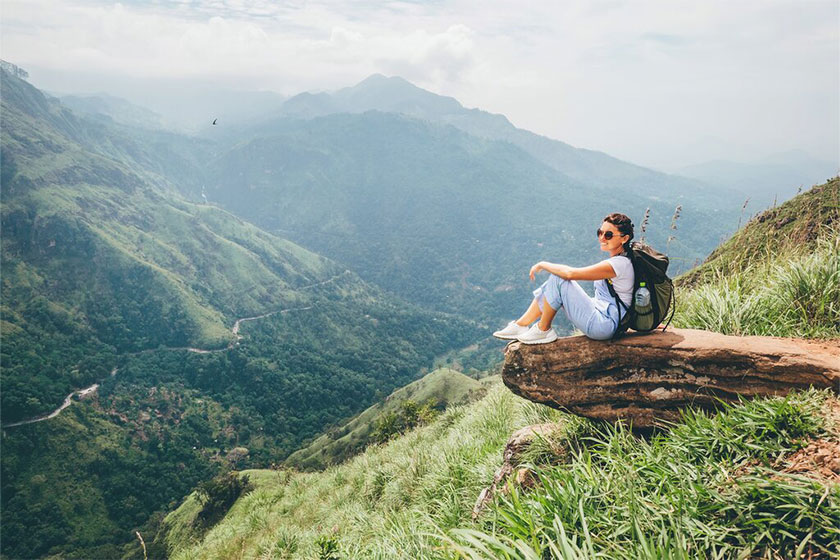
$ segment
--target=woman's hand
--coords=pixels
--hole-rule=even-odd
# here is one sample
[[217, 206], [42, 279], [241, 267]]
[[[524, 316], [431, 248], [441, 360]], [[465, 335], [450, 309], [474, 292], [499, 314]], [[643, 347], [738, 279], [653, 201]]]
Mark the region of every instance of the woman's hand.
[[540, 261], [531, 267], [529, 274], [531, 280], [534, 281], [536, 273], [538, 273], [543, 267], [544, 262]]

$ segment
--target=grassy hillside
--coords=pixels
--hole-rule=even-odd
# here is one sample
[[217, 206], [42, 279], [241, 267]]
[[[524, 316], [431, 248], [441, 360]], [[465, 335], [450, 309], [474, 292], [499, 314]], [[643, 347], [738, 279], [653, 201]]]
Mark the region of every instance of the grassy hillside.
[[745, 334], [831, 338], [840, 337], [840, 210], [840, 177], [816, 186], [776, 208], [761, 213], [712, 253], [703, 265], [678, 279], [678, 303], [675, 324], [733, 334]]
[[194, 545], [192, 539], [202, 537], [191, 524], [200, 506], [193, 495], [166, 519], [171, 529], [166, 539], [174, 558], [278, 557], [301, 558], [317, 557], [318, 549], [314, 542], [321, 536], [339, 540], [342, 558], [366, 557], [356, 553], [376, 547], [382, 547], [384, 558], [413, 558], [430, 541], [421, 532], [434, 528], [432, 522], [438, 519], [456, 523], [467, 516], [482, 484], [490, 481], [502, 447], [513, 428], [557, 415], [550, 410], [528, 404], [509, 393], [497, 380], [487, 396], [477, 403], [450, 408], [430, 425], [418, 428], [382, 446], [373, 446], [348, 462], [317, 473], [300, 473], [290, 470], [248, 471], [257, 486], [256, 490], [239, 501], [224, 520]]
[[679, 280], [681, 286], [687, 287], [716, 280], [721, 277], [737, 272], [756, 263], [810, 254], [815, 250], [820, 239], [831, 237], [830, 232], [840, 227], [840, 178], [835, 177], [822, 184], [816, 185], [778, 206], [762, 212], [752, 218], [738, 231], [712, 251], [702, 264], [681, 276]]
[[[208, 529], [195, 521], [201, 506], [194, 494], [166, 518], [165, 542], [173, 558], [468, 558], [622, 558], [832, 558], [840, 554], [840, 400], [828, 392], [807, 391], [784, 398], [758, 399], [729, 407], [714, 415], [688, 411], [672, 429], [642, 440], [619, 427], [600, 425], [519, 399], [498, 382], [481, 401], [447, 410], [440, 418], [384, 445], [370, 447], [359, 456], [315, 474], [284, 469], [247, 472], [256, 488], [239, 499], [220, 523]], [[761, 251], [715, 252], [729, 274], [699, 276], [689, 296], [682, 296], [681, 322], [697, 315], [716, 293], [725, 299], [732, 288], [726, 281], [735, 273], [754, 283], [748, 272], [770, 267], [770, 275], [799, 270], [803, 296], [787, 303], [833, 298], [817, 317], [795, 312], [786, 324], [792, 333], [837, 337], [825, 321], [837, 319], [836, 282], [824, 274], [838, 263], [833, 217], [812, 229], [812, 252], [779, 250], [763, 261]], [[474, 522], [469, 516], [476, 498], [501, 463], [503, 445], [514, 429], [548, 420], [559, 423], [560, 433], [534, 448], [522, 461], [536, 471], [536, 488], [513, 488], [509, 496], [498, 496], [491, 509]], [[836, 181], [790, 201], [797, 208], [828, 192], [834, 201]], [[788, 224], [796, 231], [809, 231], [810, 214], [801, 211]], [[739, 326], [748, 331], [761, 327], [761, 317], [750, 314]], [[755, 298], [763, 302], [769, 294], [762, 292]], [[743, 247], [737, 237], [730, 246]]]
[[450, 369], [437, 369], [422, 378], [396, 390], [384, 400], [375, 404], [344, 424], [329, 430], [317, 438], [308, 445], [292, 454], [284, 461], [284, 465], [303, 470], [322, 469], [326, 466], [343, 462], [375, 441], [378, 434], [384, 435], [383, 430], [389, 422], [394, 423], [405, 408], [407, 403], [414, 403], [421, 406], [428, 403], [433, 410], [440, 410], [475, 399], [483, 393], [484, 385], [480, 382], [461, 373]]
[[[498, 383], [482, 401], [448, 410], [435, 422], [320, 473], [302, 473], [286, 470], [246, 471], [256, 488], [235, 503], [223, 521], [205, 533], [194, 521], [201, 506], [193, 494], [166, 519], [167, 541], [172, 559], [297, 558], [327, 557], [326, 551], [335, 550], [334, 558], [424, 559], [429, 558], [683, 558], [736, 557], [741, 550], [749, 557], [788, 557], [801, 542], [804, 550], [839, 550], [840, 486], [816, 472], [797, 473], [789, 461], [813, 440], [839, 442], [837, 415], [840, 403], [818, 392], [735, 407], [714, 418], [693, 415], [670, 433], [644, 442], [623, 431], [603, 428], [521, 400]], [[533, 491], [521, 490], [502, 500], [476, 523], [470, 521], [470, 511], [482, 487], [488, 484], [501, 460], [502, 448], [513, 429], [550, 420], [565, 426], [551, 446], [563, 452], [556, 456], [546, 449], [530, 458], [540, 466], [541, 487]]]

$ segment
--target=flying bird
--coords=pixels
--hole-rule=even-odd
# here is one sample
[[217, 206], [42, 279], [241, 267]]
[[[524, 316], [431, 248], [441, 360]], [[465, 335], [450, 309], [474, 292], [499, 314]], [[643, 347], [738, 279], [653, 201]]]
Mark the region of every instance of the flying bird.
[[217, 119], [214, 119], [212, 123], [212, 125], [216, 125], [217, 123]]

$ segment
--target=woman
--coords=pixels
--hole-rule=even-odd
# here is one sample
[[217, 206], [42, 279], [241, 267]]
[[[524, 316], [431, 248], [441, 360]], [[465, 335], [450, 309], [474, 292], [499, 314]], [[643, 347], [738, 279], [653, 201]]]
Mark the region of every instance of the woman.
[[[552, 274], [534, 293], [534, 299], [521, 317], [493, 334], [499, 338], [511, 340], [515, 339], [527, 344], [536, 344], [552, 342], [558, 338], [550, 325], [558, 309], [562, 307], [572, 324], [587, 336], [597, 340], [611, 339], [626, 309], [619, 309], [607, 286], [608, 279], [623, 303], [630, 307], [634, 282], [634, 273], [632, 263], [627, 255], [630, 249], [630, 242], [633, 237], [633, 225], [629, 217], [618, 212], [606, 216], [597, 233], [601, 250], [610, 254], [609, 258], [591, 266], [578, 268], [541, 261], [530, 268], [530, 277], [533, 281], [537, 272], [544, 270]], [[579, 280], [595, 280], [595, 298], [588, 296], [576, 281]], [[537, 323], [528, 328], [538, 318]]]

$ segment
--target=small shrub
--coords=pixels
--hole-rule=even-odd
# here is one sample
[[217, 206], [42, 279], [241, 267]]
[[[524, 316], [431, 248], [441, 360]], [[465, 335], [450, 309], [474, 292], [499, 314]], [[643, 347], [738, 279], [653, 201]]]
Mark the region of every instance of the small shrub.
[[318, 560], [340, 560], [338, 542], [335, 536], [329, 535], [321, 535], [316, 539], [315, 543], [318, 548]]
[[418, 426], [427, 424], [436, 418], [439, 413], [436, 402], [432, 400], [427, 401], [421, 405], [410, 398], [402, 402], [398, 411], [385, 413], [377, 420], [371, 438], [376, 443], [383, 443], [395, 436]]
[[298, 551], [299, 545], [299, 540], [297, 536], [290, 533], [289, 531], [281, 529], [281, 530], [277, 536], [272, 551], [274, 557], [283, 560], [289, 558]]
[[196, 491], [199, 500], [203, 507], [196, 519], [206, 527], [212, 526], [223, 517], [240, 496], [249, 493], [253, 488], [248, 475], [240, 476], [236, 471], [230, 471], [201, 483]]

